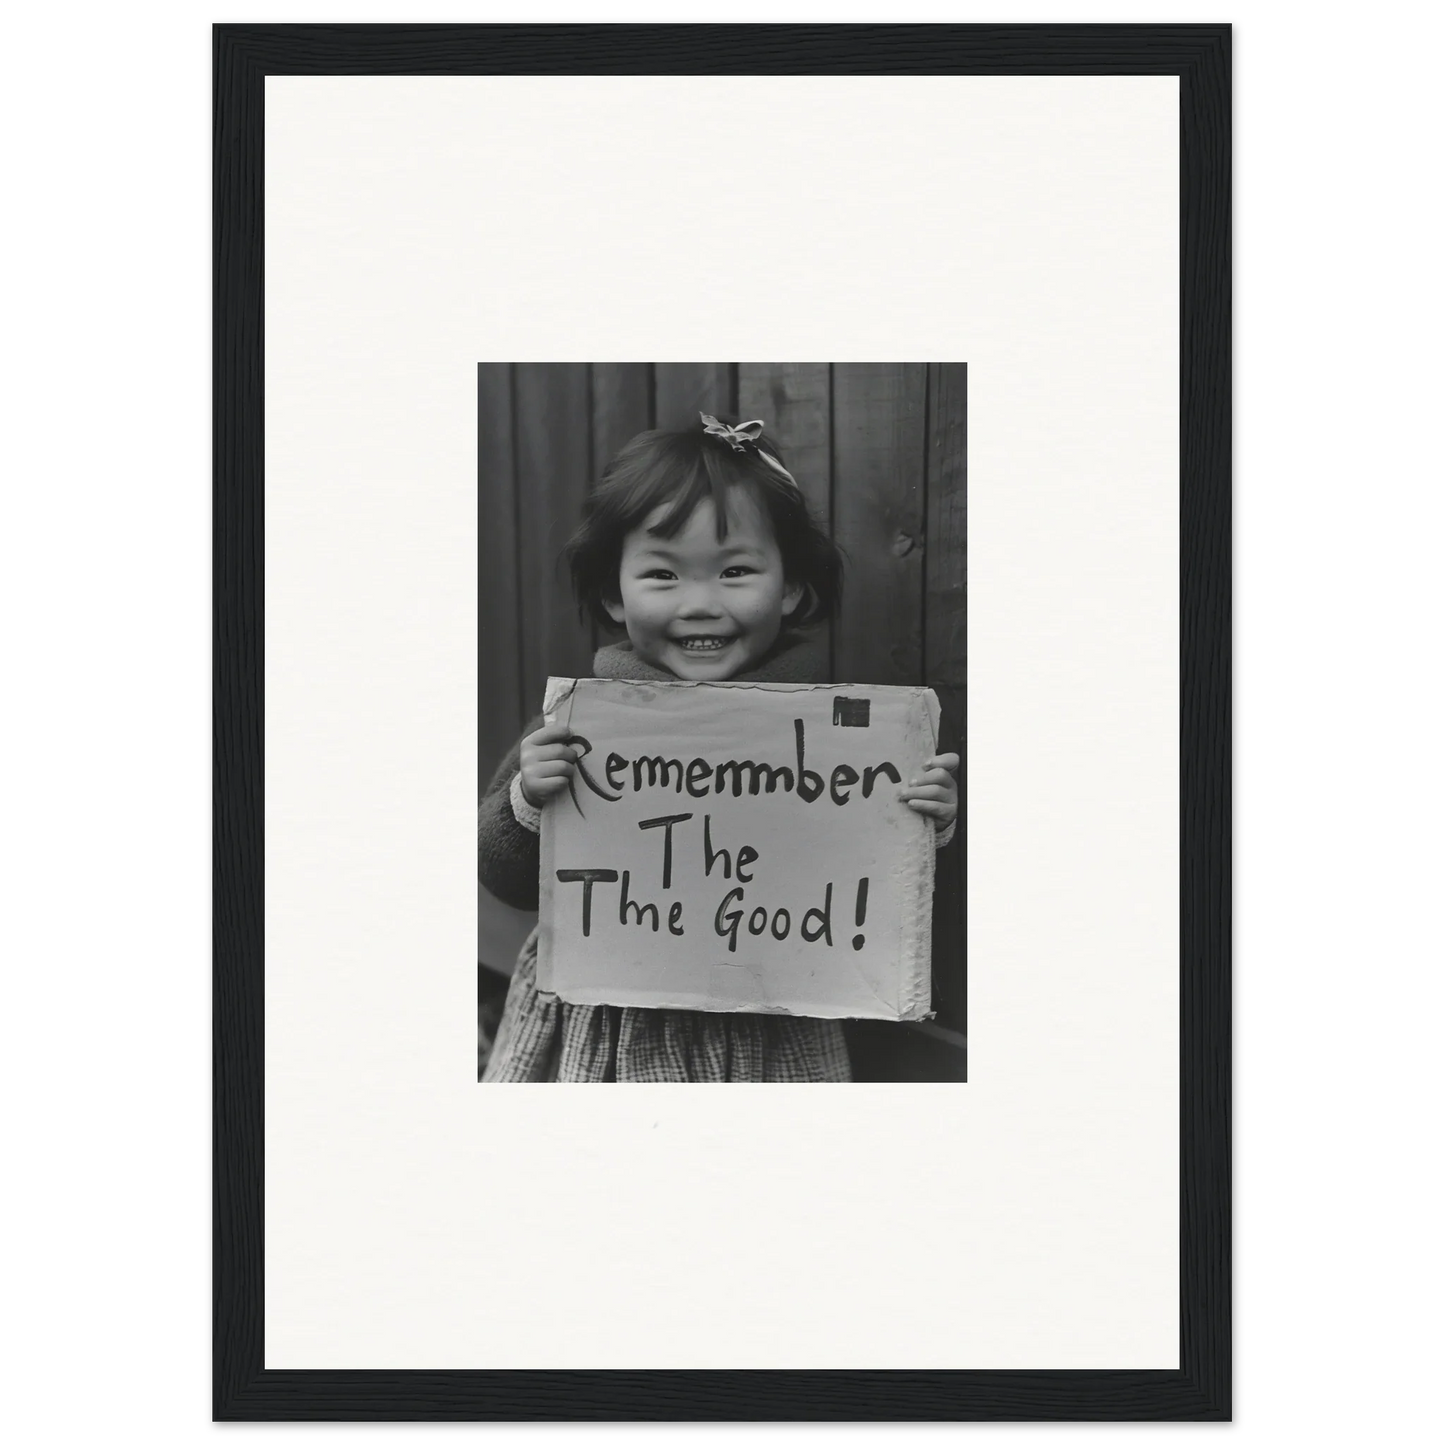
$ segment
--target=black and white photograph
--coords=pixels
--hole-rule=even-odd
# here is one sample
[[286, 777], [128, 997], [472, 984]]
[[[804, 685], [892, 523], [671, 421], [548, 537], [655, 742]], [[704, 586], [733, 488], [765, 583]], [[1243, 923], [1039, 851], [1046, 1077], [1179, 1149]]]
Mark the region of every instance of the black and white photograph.
[[967, 364], [700, 363], [484, 364], [478, 368], [478, 1078], [492, 1082], [962, 1082], [967, 1079], [966, 832], [961, 796], [966, 715]]

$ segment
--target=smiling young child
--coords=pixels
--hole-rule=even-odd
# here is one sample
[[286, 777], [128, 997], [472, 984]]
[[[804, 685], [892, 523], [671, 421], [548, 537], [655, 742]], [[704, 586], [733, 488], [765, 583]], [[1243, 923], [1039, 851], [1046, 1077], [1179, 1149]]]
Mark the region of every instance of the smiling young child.
[[[834, 614], [842, 586], [842, 561], [837, 547], [812, 518], [800, 490], [758, 421], [734, 427], [703, 414], [697, 425], [678, 432], [646, 431], [623, 447], [584, 506], [583, 523], [566, 549], [578, 602], [604, 627], [624, 630], [627, 639], [599, 649], [593, 662], [596, 677], [640, 680], [825, 682], [826, 654], [806, 628]], [[846, 1082], [851, 1076], [842, 1028], [838, 1021], [787, 1016], [573, 1005], [536, 989], [536, 932], [523, 945], [483, 1081], [670, 1082]], [[565, 727], [533, 725], [502, 763], [478, 808], [479, 878], [496, 896], [518, 908], [537, 907], [540, 810], [572, 782], [578, 756]], [[922, 774], [898, 793], [907, 806], [933, 817], [940, 847], [951, 838], [957, 811], [956, 753], [929, 758]]]

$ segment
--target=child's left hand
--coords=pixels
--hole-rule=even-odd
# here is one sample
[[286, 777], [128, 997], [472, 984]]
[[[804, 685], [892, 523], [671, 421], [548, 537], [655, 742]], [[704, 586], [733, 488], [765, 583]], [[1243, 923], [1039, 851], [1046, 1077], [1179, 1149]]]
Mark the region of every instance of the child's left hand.
[[960, 764], [960, 756], [955, 753], [947, 753], [928, 758], [920, 775], [910, 780], [910, 784], [898, 793], [911, 809], [932, 817], [939, 832], [954, 823], [958, 809], [958, 792], [955, 774]]

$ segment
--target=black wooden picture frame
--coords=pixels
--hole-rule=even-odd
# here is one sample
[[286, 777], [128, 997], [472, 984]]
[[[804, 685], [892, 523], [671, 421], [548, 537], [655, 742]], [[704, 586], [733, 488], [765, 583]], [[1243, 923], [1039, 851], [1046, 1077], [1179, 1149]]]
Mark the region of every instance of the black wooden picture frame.
[[[214, 1415], [219, 1420], [1224, 1420], [1230, 1418], [1230, 28], [1226, 25], [221, 25], [214, 29]], [[340, 1370], [265, 1369], [264, 1356], [263, 407], [264, 80], [268, 75], [1177, 75], [1180, 83], [1180, 1368], [1176, 1370]]]

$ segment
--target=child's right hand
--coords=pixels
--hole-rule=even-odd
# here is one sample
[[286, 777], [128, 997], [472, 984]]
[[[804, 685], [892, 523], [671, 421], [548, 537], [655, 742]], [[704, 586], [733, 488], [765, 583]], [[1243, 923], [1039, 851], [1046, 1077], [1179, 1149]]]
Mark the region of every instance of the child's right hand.
[[573, 780], [580, 749], [566, 742], [571, 730], [566, 725], [556, 724], [539, 729], [522, 740], [520, 751], [520, 770], [523, 795], [533, 807], [540, 808], [552, 797], [566, 790]]

